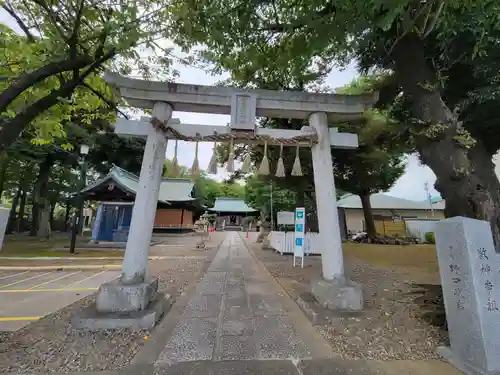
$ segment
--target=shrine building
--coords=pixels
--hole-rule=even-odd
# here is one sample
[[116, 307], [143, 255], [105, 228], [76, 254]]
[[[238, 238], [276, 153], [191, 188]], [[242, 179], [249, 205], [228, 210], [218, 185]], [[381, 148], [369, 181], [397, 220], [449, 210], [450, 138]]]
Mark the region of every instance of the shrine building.
[[[139, 181], [139, 177], [114, 165], [107, 175], [84, 188], [80, 192], [86, 200], [99, 202], [96, 217], [92, 229], [92, 240], [101, 241], [126, 242], [132, 216], [132, 212]], [[180, 178], [167, 178], [161, 180], [158, 202], [154, 222], [154, 232], [168, 231], [181, 232], [192, 230], [194, 222], [204, 210], [196, 196], [194, 183], [190, 179]]]
[[259, 210], [256, 210], [250, 207], [245, 203], [244, 199], [231, 197], [218, 197], [215, 202], [214, 207], [208, 209], [209, 212], [216, 213], [217, 217], [216, 222], [216, 227], [219, 229], [224, 229], [228, 230], [233, 229], [240, 229], [240, 227], [244, 225], [244, 221], [246, 217], [252, 217], [257, 218], [260, 214]]

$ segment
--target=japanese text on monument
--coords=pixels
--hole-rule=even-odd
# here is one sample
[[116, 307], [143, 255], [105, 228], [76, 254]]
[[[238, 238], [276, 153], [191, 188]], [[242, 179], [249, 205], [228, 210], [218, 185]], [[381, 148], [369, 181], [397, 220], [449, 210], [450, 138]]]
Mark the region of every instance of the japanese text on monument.
[[457, 310], [463, 310], [465, 307], [464, 301], [463, 286], [462, 276], [460, 270], [460, 265], [456, 264], [456, 261], [453, 247], [450, 244], [449, 249], [449, 255], [450, 261], [449, 268], [452, 278], [451, 278], [454, 285], [453, 288], [453, 296], [455, 297], [456, 305]]
[[486, 248], [482, 247], [477, 249], [478, 268], [481, 288], [482, 287], [487, 295], [487, 299], [485, 304], [485, 308], [487, 312], [492, 312], [499, 311], [499, 307], [497, 301], [495, 297], [495, 284], [494, 280], [493, 269], [490, 263], [490, 257], [488, 256], [488, 252]]

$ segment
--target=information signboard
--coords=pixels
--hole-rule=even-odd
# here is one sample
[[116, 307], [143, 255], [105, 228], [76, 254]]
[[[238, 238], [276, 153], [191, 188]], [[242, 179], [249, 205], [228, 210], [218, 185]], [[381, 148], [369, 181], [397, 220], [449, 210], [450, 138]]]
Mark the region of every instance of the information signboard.
[[304, 252], [305, 234], [305, 207], [298, 207], [295, 211], [295, 240], [294, 253], [293, 266], [295, 266], [297, 257], [301, 257], [301, 266], [303, 267]]
[[295, 214], [294, 212], [280, 211], [277, 214], [277, 221], [278, 225], [294, 225], [295, 219]]

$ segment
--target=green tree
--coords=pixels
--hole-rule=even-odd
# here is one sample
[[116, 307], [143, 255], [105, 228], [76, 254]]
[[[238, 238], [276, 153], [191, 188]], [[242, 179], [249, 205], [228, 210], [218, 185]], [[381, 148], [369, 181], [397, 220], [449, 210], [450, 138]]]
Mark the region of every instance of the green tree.
[[[266, 215], [271, 215], [275, 218], [277, 211], [294, 211], [296, 206], [296, 194], [294, 191], [276, 186], [271, 180], [252, 174], [245, 179], [245, 200], [249, 206], [258, 209]], [[273, 211], [271, 214], [271, 199], [272, 198]]]
[[[207, 48], [201, 53], [205, 58], [216, 63], [217, 68], [231, 70], [232, 78], [245, 84], [253, 80], [274, 75], [281, 84], [286, 83], [286, 72], [295, 71], [294, 77], [300, 77], [304, 71], [321, 76], [328, 72], [334, 63], [346, 62], [358, 57], [365, 67], [389, 69], [393, 73], [392, 95], [382, 95], [391, 100], [398, 94], [404, 93], [406, 118], [410, 120], [405, 122], [414, 148], [437, 176], [436, 188], [447, 202], [446, 216], [461, 215], [490, 221], [498, 247], [500, 243], [500, 184], [494, 172], [487, 140], [489, 134], [477, 134], [464, 128], [460, 115], [460, 105], [456, 110], [442, 93], [450, 70], [465, 66], [478, 75], [476, 61], [498, 55], [498, 18], [500, 2], [492, 0], [486, 0], [479, 3], [462, 0], [447, 2], [443, 0], [422, 1], [356, 0], [328, 1], [310, 0], [271, 2], [234, 2], [227, 0], [216, 0], [209, 2], [186, 1], [172, 8], [176, 16], [171, 19], [171, 25], [177, 37], [176, 41], [188, 49], [205, 42]], [[456, 54], [461, 45], [468, 47]]]
[[89, 140], [92, 146], [86, 159], [92, 168], [97, 172], [105, 175], [114, 164], [130, 172], [138, 175], [140, 172], [145, 145], [145, 140], [138, 138], [123, 138], [115, 134], [112, 129], [101, 133], [95, 133]]
[[237, 182], [221, 182], [220, 185], [221, 196], [228, 197], [240, 198], [244, 198], [245, 196], [245, 187]]
[[210, 208], [214, 206], [216, 198], [223, 195], [221, 187], [221, 183], [213, 179], [207, 177], [205, 172], [203, 170], [199, 177], [195, 179], [195, 186], [197, 194], [201, 202], [205, 207]]
[[[135, 73], [149, 76], [154, 73], [166, 73], [170, 65], [169, 52], [154, 42], [164, 31], [161, 25], [166, 3], [149, 0], [134, 2], [119, 0], [111, 3], [94, 0], [64, 0], [56, 3], [46, 0], [12, 0], [3, 2], [1, 6], [18, 24], [25, 35], [21, 36], [1, 25], [2, 39], [0, 50], [3, 57], [0, 66], [0, 149], [7, 149], [25, 128], [34, 122], [42, 137], [50, 139], [50, 134], [63, 134], [60, 124], [71, 116], [76, 107], [99, 106], [103, 102], [116, 106], [109, 98], [108, 89], [103, 83], [97, 84], [99, 74], [106, 68], [116, 70], [122, 73]], [[138, 48], [149, 48], [149, 55], [146, 60], [138, 53]]]
[[191, 176], [189, 168], [179, 165], [177, 168], [177, 172], [175, 169], [172, 160], [166, 159], [164, 162], [163, 173], [163, 177], [166, 178], [190, 178]]
[[[359, 147], [356, 151], [350, 150], [335, 150], [334, 170], [336, 186], [342, 190], [359, 196], [361, 200], [367, 235], [372, 238], [376, 236], [376, 230], [370, 200], [372, 194], [389, 190], [405, 170], [405, 157], [403, 153], [408, 148], [385, 140], [392, 138], [399, 128], [399, 124], [393, 120], [389, 118], [386, 111], [371, 110], [365, 114], [363, 121], [347, 124], [340, 127], [358, 134]], [[378, 76], [367, 77], [363, 76], [354, 80], [347, 86], [336, 91], [343, 94], [362, 94], [371, 88], [373, 84], [379, 80]]]

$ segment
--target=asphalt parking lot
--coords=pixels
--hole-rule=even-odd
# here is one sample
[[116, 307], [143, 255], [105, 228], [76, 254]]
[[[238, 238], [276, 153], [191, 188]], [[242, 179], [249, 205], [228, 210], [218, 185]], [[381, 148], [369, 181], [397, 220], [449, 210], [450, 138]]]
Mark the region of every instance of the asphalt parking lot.
[[102, 270], [88, 271], [75, 271], [45, 271], [35, 272], [31, 271], [9, 272], [0, 271], [0, 331], [15, 331], [39, 319], [97, 291], [100, 285], [116, 278], [120, 275], [119, 271]]

